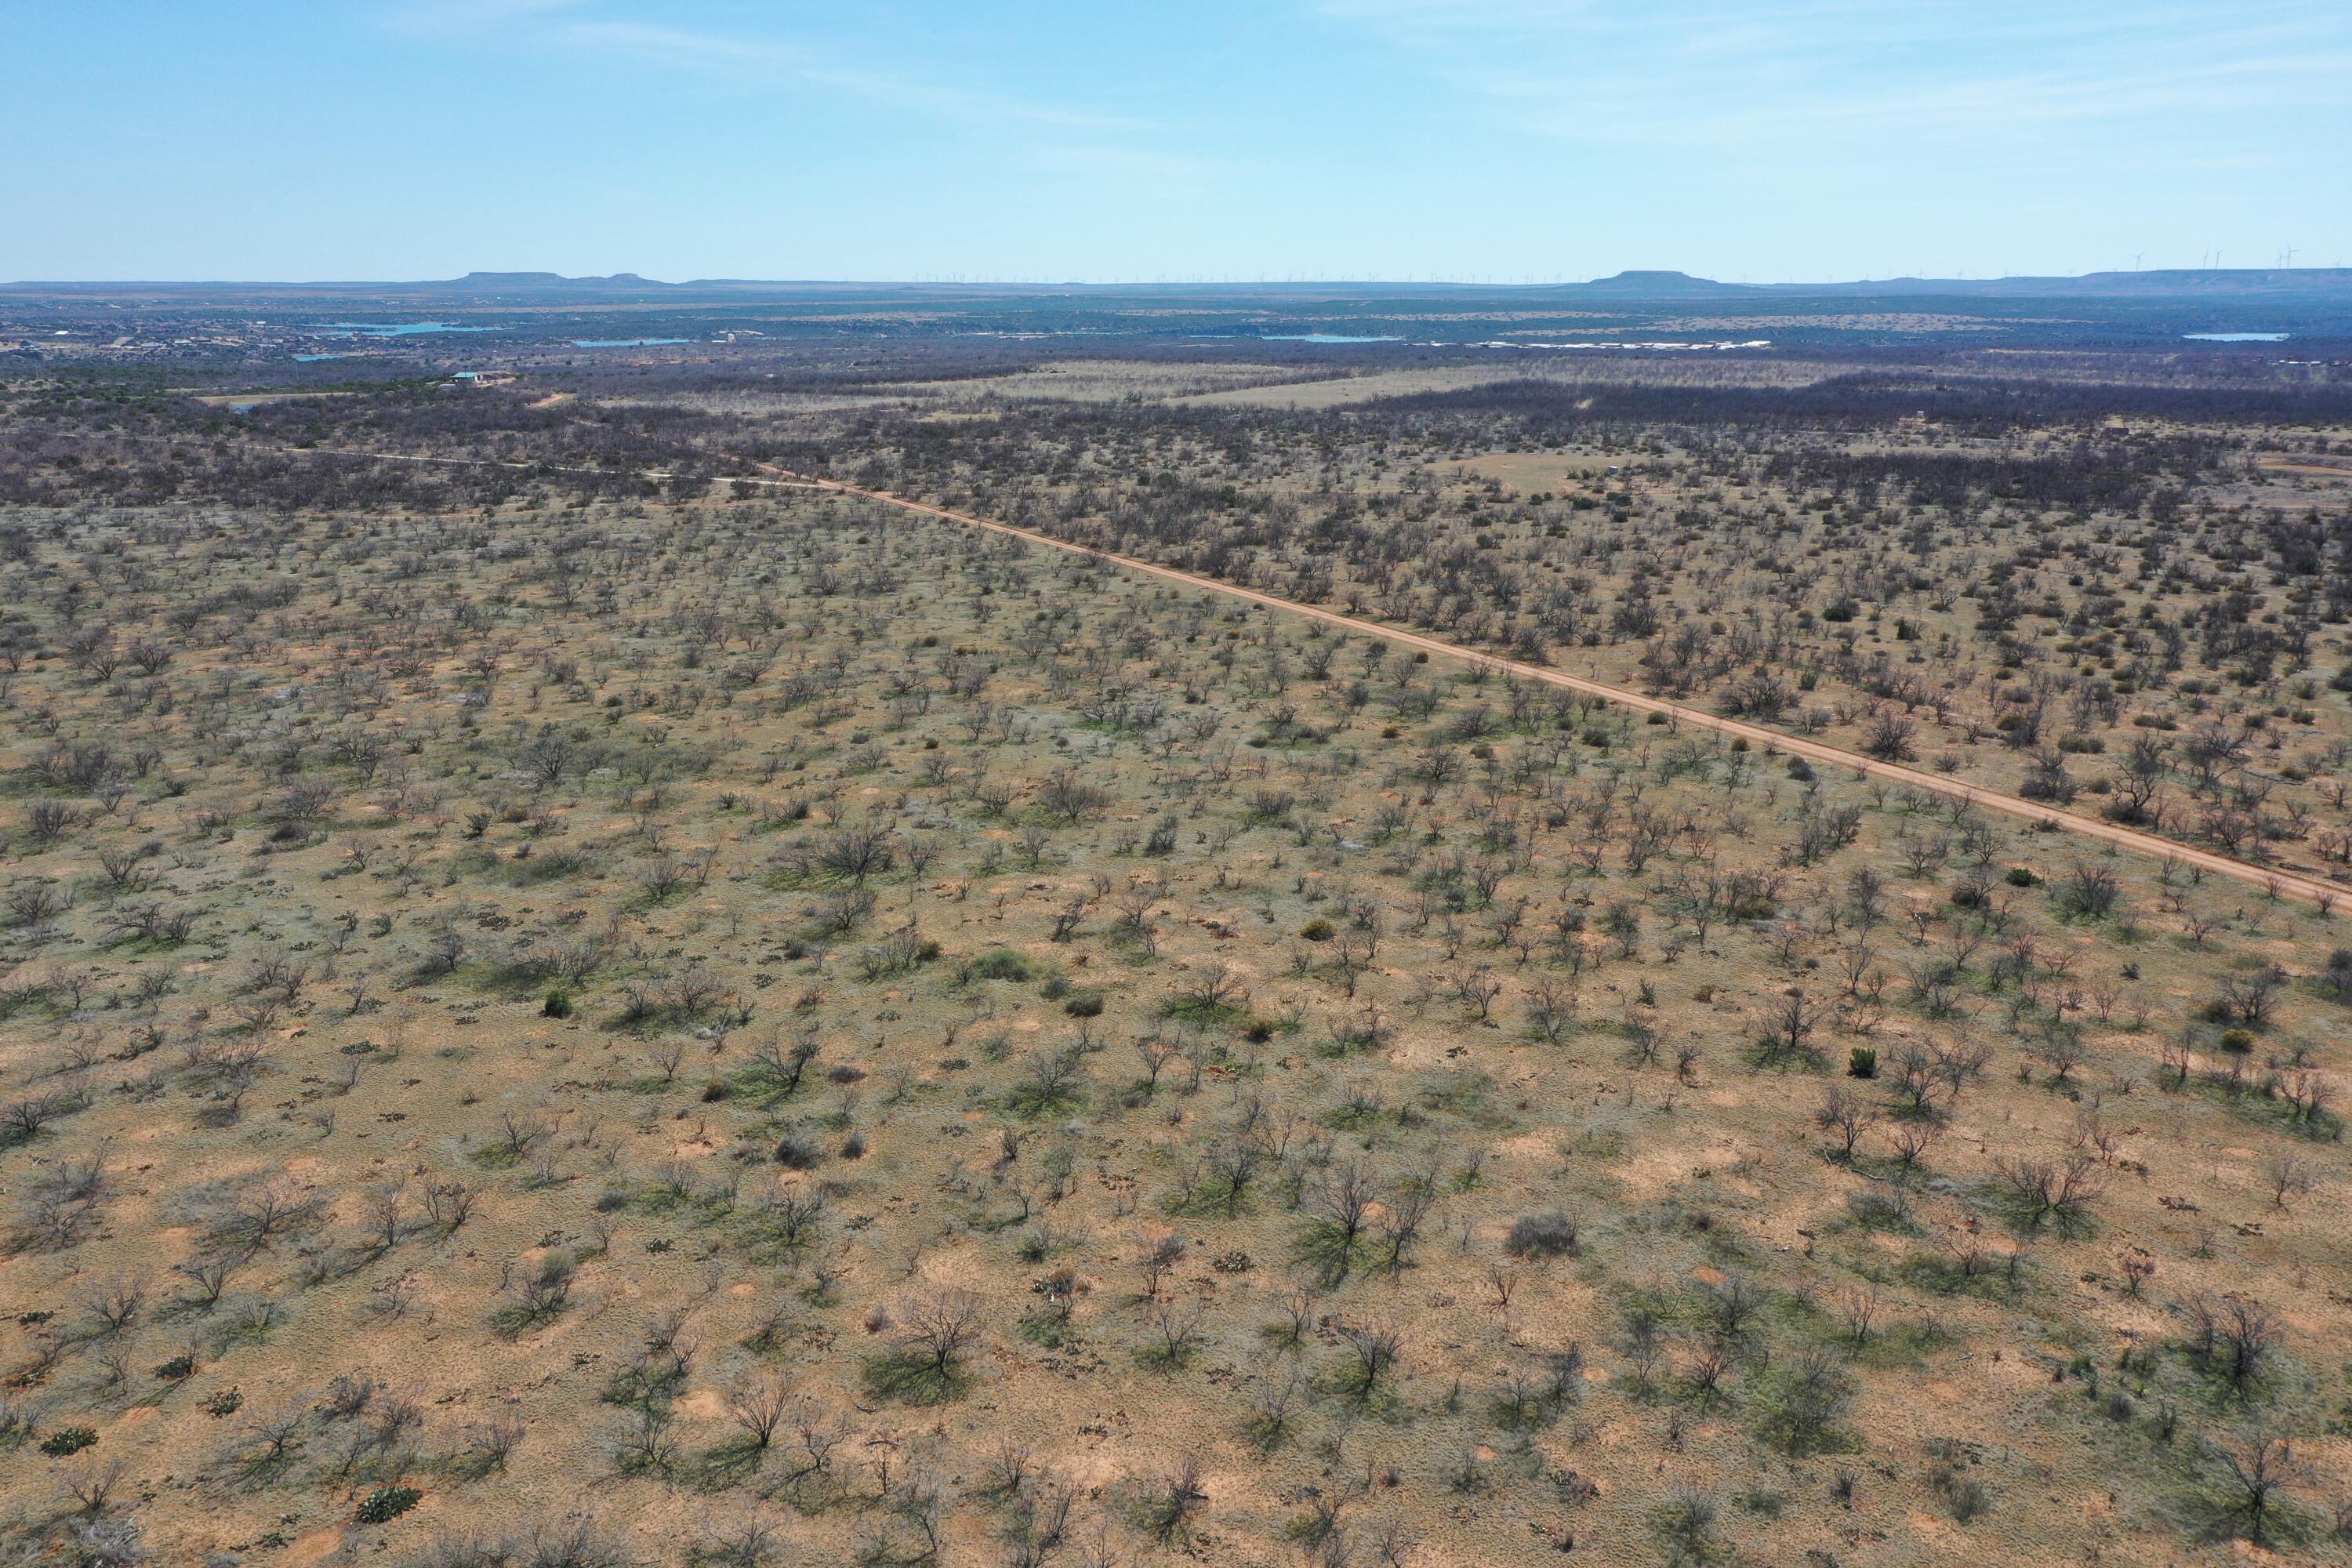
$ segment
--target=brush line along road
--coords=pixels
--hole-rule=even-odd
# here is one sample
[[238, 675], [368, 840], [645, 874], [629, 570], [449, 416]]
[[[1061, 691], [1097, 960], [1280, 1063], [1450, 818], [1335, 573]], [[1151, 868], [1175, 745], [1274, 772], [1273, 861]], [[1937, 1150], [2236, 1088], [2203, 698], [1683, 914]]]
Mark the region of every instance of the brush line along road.
[[1497, 671], [1610, 701], [1643, 712], [1737, 737], [1811, 761], [1852, 768], [1859, 773], [1895, 782], [2101, 841], [2244, 881], [2269, 892], [2299, 897], [2328, 910], [2343, 899], [2346, 891], [2318, 878], [2254, 865], [2112, 823], [2050, 810], [2021, 797], [1981, 790], [1919, 770], [1533, 664], [1528, 664], [1137, 558], [1116, 554], [1044, 533], [829, 479], [777, 469], [791, 483], [862, 499], [1096, 559], [1135, 572], [1314, 619], [1419, 651], [1483, 663]]
[[[1484, 664], [1494, 670], [1738, 738], [1813, 762], [1853, 769], [1858, 774], [1889, 781], [2252, 885], [2273, 896], [2294, 896], [2327, 912], [2345, 899], [2347, 890], [2321, 877], [2253, 864], [2111, 822], [2049, 809], [2019, 796], [1980, 789], [1916, 769], [1537, 665], [1529, 664], [1140, 559], [1120, 555], [1020, 527], [816, 476], [761, 464], [779, 479], [713, 476], [714, 481], [758, 488], [813, 490], [856, 498], [1104, 562], [1125, 570], [1316, 620], [1414, 650]], [[283, 453], [665, 480], [679, 476], [653, 470], [629, 474], [509, 460], [430, 457], [315, 447], [259, 449]]]

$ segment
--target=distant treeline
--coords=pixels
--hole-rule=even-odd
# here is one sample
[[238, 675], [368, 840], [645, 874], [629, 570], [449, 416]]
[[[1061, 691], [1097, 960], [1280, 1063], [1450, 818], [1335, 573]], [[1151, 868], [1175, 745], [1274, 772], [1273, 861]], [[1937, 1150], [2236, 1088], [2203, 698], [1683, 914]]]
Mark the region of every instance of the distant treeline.
[[[696, 400], [694, 393], [849, 392], [901, 378], [974, 378], [1030, 363], [1035, 345], [1012, 352], [953, 349], [901, 355], [860, 345], [751, 383], [694, 368], [629, 375], [607, 369], [563, 380], [579, 396], [549, 400], [546, 384], [464, 390], [421, 379], [350, 389], [351, 396], [257, 399], [244, 413], [167, 390], [151, 374], [66, 377], [15, 400], [0, 427], [0, 503], [136, 505], [205, 500], [276, 508], [467, 510], [531, 495], [625, 499], [702, 493], [716, 478], [780, 468], [852, 471], [878, 453], [896, 453], [908, 474], [966, 495], [1017, 481], [1096, 483], [1090, 466], [1129, 472], [1139, 455], [1171, 434], [1207, 448], [1245, 489], [1264, 485], [1276, 445], [1325, 455], [1370, 442], [1431, 456], [1507, 444], [1668, 438], [1700, 452], [1709, 473], [1756, 472], [1783, 483], [1955, 509], [1984, 500], [2127, 511], [2186, 488], [2286, 424], [2352, 425], [2352, 384], [2296, 384], [2232, 364], [2207, 373], [2168, 357], [2137, 383], [2068, 380], [2084, 365], [2052, 365], [2050, 377], [1974, 377], [1917, 363], [1878, 365], [1791, 387], [1712, 384], [1715, 366], [1626, 367], [1623, 379], [1517, 380], [1318, 412], [1203, 405], [1013, 404], [983, 422], [935, 420], [929, 406], [859, 403], [780, 418], [759, 396]], [[1146, 512], [1234, 513], [1233, 479], [1180, 494], [1179, 473], [1162, 470], [1119, 504]], [[530, 465], [492, 468], [329, 457], [332, 448]], [[1839, 451], [1841, 438], [1898, 431], [1897, 452]], [[2145, 422], [2129, 435], [2103, 428], [2117, 416]], [[679, 477], [656, 486], [637, 477], [648, 469]]]
[[1765, 476], [1793, 489], [1826, 488], [1840, 493], [1868, 493], [1891, 483], [1910, 502], [1955, 511], [1983, 500], [2077, 510], [2136, 510], [2160, 484], [2188, 478], [2212, 464], [2214, 454], [2205, 443], [2173, 440], [2146, 443], [2084, 440], [2051, 450], [2028, 453], [1916, 451], [1859, 454], [1825, 449], [1776, 452], [1765, 461]]
[[1390, 398], [1370, 405], [1370, 412], [1400, 416], [1511, 420], [1520, 434], [1534, 439], [1562, 439], [1599, 426], [1801, 428], [1847, 432], [1886, 428], [1921, 418], [1958, 433], [1984, 436], [2081, 424], [2121, 416], [2212, 425], [2340, 425], [2352, 419], [2352, 384], [2162, 385], [2054, 381], [1958, 380], [1937, 382], [1874, 373], [1833, 377], [1804, 386], [1775, 388], [1642, 384], [1572, 384], [1528, 379]]

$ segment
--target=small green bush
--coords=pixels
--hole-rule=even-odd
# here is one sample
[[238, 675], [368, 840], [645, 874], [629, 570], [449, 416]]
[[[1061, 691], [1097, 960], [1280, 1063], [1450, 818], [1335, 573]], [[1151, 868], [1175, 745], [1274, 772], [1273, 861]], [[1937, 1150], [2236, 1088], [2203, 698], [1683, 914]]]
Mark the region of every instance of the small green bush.
[[1512, 1256], [1547, 1258], [1578, 1254], [1580, 1226], [1576, 1217], [1557, 1210], [1549, 1213], [1521, 1215], [1513, 1223], [1505, 1243], [1505, 1250]]
[[423, 1495], [418, 1489], [404, 1486], [388, 1486], [377, 1489], [360, 1503], [354, 1515], [358, 1523], [384, 1523], [415, 1507]]
[[989, 980], [1024, 981], [1032, 974], [1032, 966], [1025, 956], [1011, 949], [999, 947], [983, 953], [971, 962], [971, 973], [978, 978]]
[[1877, 1072], [1877, 1053], [1875, 1047], [1855, 1047], [1850, 1050], [1847, 1075], [1859, 1079], [1874, 1079]]
[[561, 1019], [570, 1017], [573, 1012], [573, 1005], [570, 996], [562, 988], [557, 987], [550, 990], [546, 994], [542, 1007], [542, 1016], [549, 1018]]
[[39, 1444], [40, 1452], [53, 1458], [68, 1457], [95, 1445], [99, 1439], [94, 1429], [85, 1426], [58, 1428]]

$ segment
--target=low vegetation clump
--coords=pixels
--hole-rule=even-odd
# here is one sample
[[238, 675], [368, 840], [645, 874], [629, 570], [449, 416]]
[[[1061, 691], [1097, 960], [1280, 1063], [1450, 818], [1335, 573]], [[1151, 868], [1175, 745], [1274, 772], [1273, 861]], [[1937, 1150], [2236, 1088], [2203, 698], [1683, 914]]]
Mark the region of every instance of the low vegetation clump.
[[423, 1494], [418, 1489], [405, 1486], [390, 1486], [377, 1489], [362, 1500], [355, 1511], [354, 1518], [359, 1524], [369, 1524], [387, 1522], [408, 1511], [421, 1500]]

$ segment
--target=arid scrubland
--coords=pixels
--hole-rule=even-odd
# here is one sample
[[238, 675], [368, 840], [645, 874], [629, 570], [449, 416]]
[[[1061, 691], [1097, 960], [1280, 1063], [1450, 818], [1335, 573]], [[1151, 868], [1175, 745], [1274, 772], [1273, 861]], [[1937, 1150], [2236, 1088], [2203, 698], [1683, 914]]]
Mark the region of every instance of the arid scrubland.
[[[1319, 426], [1313, 447], [1276, 432], [1121, 421], [909, 426], [889, 458], [870, 458], [848, 477], [1086, 542], [1446, 637], [1826, 739], [1852, 749], [2217, 847], [2235, 857], [2344, 872], [2351, 866], [2352, 658], [2340, 631], [2352, 613], [2344, 483], [2323, 477], [2310, 489], [2264, 465], [2278, 437], [2181, 422], [2185, 403], [2157, 389], [2100, 388], [2114, 405], [2149, 411], [2085, 429], [2012, 430], [2019, 389], [1876, 384], [1865, 380], [1793, 392], [1606, 385], [1582, 399], [1538, 382], [1402, 401], [1405, 413]], [[1565, 454], [1556, 489], [1507, 484], [1507, 464]], [[1680, 426], [1628, 436], [1633, 414]], [[2032, 390], [2063, 409], [2075, 397], [2063, 384]], [[1944, 416], [1896, 414], [1942, 397]], [[2325, 434], [2294, 446], [2327, 452]]]
[[[2343, 870], [2352, 752], [2345, 492], [2261, 460], [2342, 446], [2230, 389], [1860, 379], [1724, 387], [1678, 365], [1655, 376], [1466, 389], [1312, 416], [1150, 402], [1258, 373], [1154, 371], [1128, 395], [914, 399], [761, 417], [758, 387], [428, 388], [225, 409], [64, 387], [15, 405], [0, 585], [5, 915], [0, 915], [0, 1521], [27, 1561], [619, 1564], [1662, 1562], [1845, 1564], [2341, 1561], [2352, 1534], [2352, 1293], [2344, 1128], [2352, 921], [2324, 910], [1425, 655], [877, 506], [726, 483], [812, 469], [1682, 699], [2276, 864]], [[363, 463], [320, 447], [594, 465], [613, 479]], [[1559, 489], [1507, 485], [1475, 461], [1556, 456]]]

